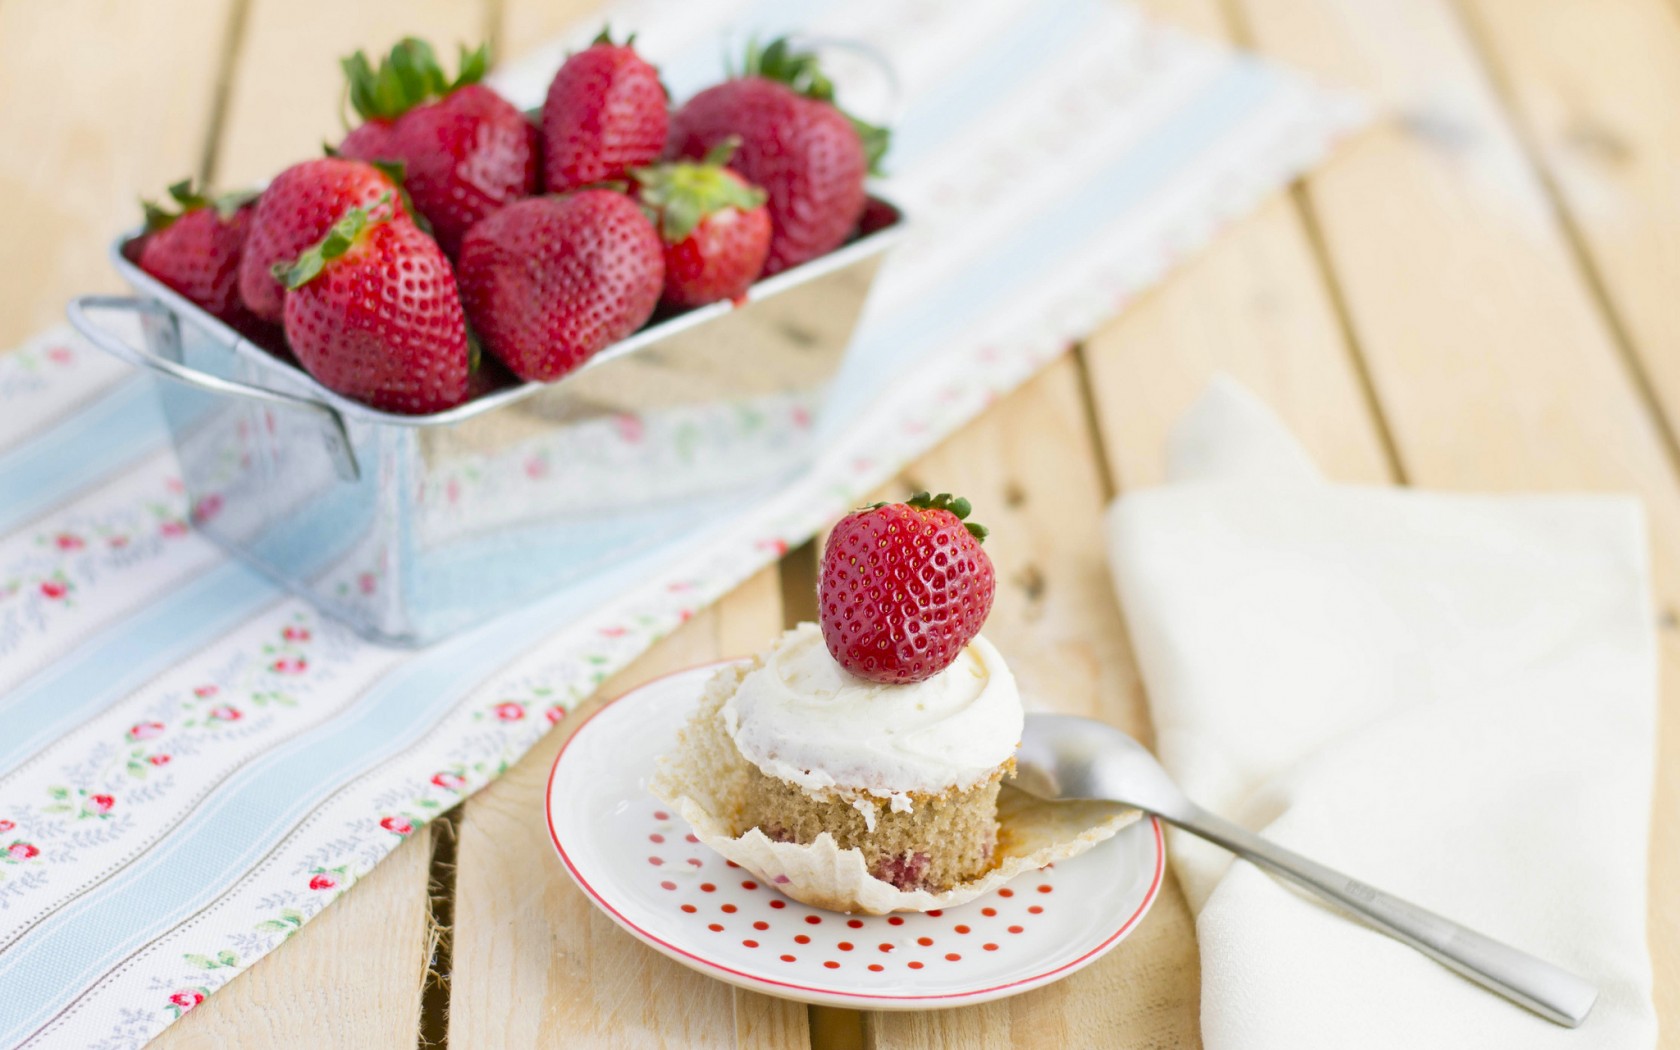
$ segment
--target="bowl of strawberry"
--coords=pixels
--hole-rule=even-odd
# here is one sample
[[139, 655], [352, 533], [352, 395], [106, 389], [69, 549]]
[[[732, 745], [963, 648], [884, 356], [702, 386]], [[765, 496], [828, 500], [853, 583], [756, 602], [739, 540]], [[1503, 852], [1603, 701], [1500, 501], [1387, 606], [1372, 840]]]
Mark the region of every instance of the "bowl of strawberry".
[[69, 306], [70, 321], [97, 346], [155, 375], [198, 526], [206, 535], [374, 639], [421, 645], [601, 573], [623, 572], [758, 492], [768, 493], [810, 463], [817, 426], [880, 260], [904, 224], [898, 208], [869, 192], [888, 134], [841, 111], [815, 55], [781, 40], [751, 49], [741, 70], [676, 106], [634, 43], [602, 36], [559, 67], [539, 108], [523, 112], [485, 83], [486, 52], [463, 50], [452, 74], [424, 42], [406, 38], [376, 63], [359, 51], [342, 62], [347, 102], [360, 120], [335, 147], [280, 171], [260, 190], [218, 193], [180, 182], [113, 246], [113, 263], [134, 294], [80, 297]]

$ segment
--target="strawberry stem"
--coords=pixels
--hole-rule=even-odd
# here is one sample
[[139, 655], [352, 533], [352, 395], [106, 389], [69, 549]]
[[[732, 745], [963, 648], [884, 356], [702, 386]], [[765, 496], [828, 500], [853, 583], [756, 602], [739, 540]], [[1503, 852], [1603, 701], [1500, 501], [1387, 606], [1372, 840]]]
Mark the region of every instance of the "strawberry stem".
[[489, 66], [488, 44], [471, 51], [461, 46], [456, 79], [449, 80], [430, 45], [419, 38], [407, 37], [398, 42], [376, 69], [361, 49], [341, 60], [340, 66], [346, 76], [350, 104], [364, 120], [393, 120], [419, 105], [448, 95], [458, 88], [481, 81]]
[[881, 163], [890, 146], [891, 129], [864, 121], [836, 105], [834, 83], [822, 70], [819, 59], [813, 51], [796, 51], [787, 37], [780, 37], [761, 47], [756, 39], [750, 40], [741, 76], [757, 76], [783, 83], [806, 97], [832, 105], [851, 122], [863, 145], [871, 174], [882, 175]]
[[183, 216], [193, 211], [208, 207], [214, 208], [222, 220], [228, 220], [241, 208], [258, 196], [256, 190], [244, 190], [212, 195], [201, 189], [194, 189], [190, 178], [181, 180], [167, 187], [166, 191], [179, 210], [170, 212], [167, 207], [142, 199], [141, 204], [145, 218], [145, 232], [154, 233], [166, 228]]
[[[945, 511], [950, 513], [963, 523], [966, 530], [979, 542], [983, 543], [989, 535], [989, 530], [986, 526], [965, 520], [972, 510], [970, 501], [962, 497], [955, 497], [949, 493], [932, 495], [924, 490], [913, 495], [904, 501], [906, 505], [922, 509]], [[887, 501], [869, 505], [866, 509], [879, 509], [890, 505]]]
[[391, 220], [394, 214], [392, 194], [386, 193], [369, 208], [350, 208], [329, 230], [322, 240], [305, 251], [292, 263], [277, 263], [272, 271], [288, 290], [295, 290], [308, 283], [321, 273], [328, 262], [341, 258], [349, 252], [368, 228]]
[[634, 170], [630, 173], [638, 185], [638, 200], [652, 214], [664, 240], [671, 245], [682, 242], [705, 217], [729, 208], [748, 212], [763, 205], [767, 196], [762, 189], [748, 184], [724, 170], [724, 164], [740, 142], [739, 137], [732, 136], [713, 148], [702, 162], [668, 162]]

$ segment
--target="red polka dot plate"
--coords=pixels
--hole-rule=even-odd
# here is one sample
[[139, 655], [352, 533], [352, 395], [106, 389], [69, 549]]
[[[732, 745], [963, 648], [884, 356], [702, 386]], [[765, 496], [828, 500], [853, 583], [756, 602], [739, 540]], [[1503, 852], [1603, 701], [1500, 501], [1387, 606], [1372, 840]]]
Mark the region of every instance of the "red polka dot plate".
[[1016, 994], [1063, 978], [1100, 958], [1135, 928], [1155, 899], [1165, 870], [1162, 834], [1158, 821], [1138, 821], [1083, 856], [1016, 878], [1010, 884], [960, 907], [920, 914], [854, 916], [813, 908], [785, 897], [699, 843], [646, 789], [656, 756], [671, 748], [715, 666], [692, 668], [648, 683], [601, 708], [578, 727], [557, 758], [547, 787], [547, 820], [555, 848], [569, 873], [593, 902], [636, 938], [689, 967], [736, 985], [805, 1002], [873, 1009], [926, 1009], [983, 1002]]

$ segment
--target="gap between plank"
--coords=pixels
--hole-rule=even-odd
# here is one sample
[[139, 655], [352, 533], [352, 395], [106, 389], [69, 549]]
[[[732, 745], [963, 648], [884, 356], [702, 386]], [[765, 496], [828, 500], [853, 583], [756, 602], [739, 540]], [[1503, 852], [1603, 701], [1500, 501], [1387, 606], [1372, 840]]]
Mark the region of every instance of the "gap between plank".
[[231, 0], [212, 96], [203, 149], [198, 166], [198, 182], [201, 187], [210, 188], [216, 176], [224, 128], [235, 70], [244, 47], [245, 30], [250, 0]]
[[1089, 366], [1087, 344], [1081, 341], [1074, 344], [1070, 352], [1073, 359], [1081, 407], [1097, 470], [1102, 501], [1105, 508], [1115, 499], [1119, 491], [1119, 484], [1109, 457], [1096, 401], [1092, 376]]
[[432, 848], [428, 886], [428, 965], [425, 973], [418, 1030], [417, 1050], [448, 1047], [448, 1012], [451, 983], [453, 922], [457, 849], [458, 842], [454, 816], [458, 808], [437, 818], [432, 824]]
[[[1333, 263], [1306, 186], [1305, 176], [1291, 183], [1289, 190], [1294, 208], [1301, 221], [1335, 316], [1336, 322], [1368, 412], [1375, 426], [1386, 463], [1393, 481], [1399, 485], [1410, 485], [1410, 480], [1382, 403], [1367, 359], [1362, 349], [1342, 287], [1335, 274]], [[1257, 54], [1254, 33], [1239, 0], [1217, 0], [1231, 31], [1232, 42], [1243, 49]]]
[[1561, 188], [1542, 157], [1540, 146], [1519, 112], [1513, 86], [1499, 60], [1488, 31], [1465, 0], [1455, 0], [1447, 6], [1454, 13], [1464, 33], [1481, 60], [1506, 123], [1514, 133], [1529, 164], [1534, 171], [1581, 278], [1606, 323], [1618, 355], [1639, 399], [1652, 421], [1671, 470], [1680, 481], [1680, 438], [1662, 403], [1632, 335], [1610, 295], [1608, 281], [1595, 262], [1581, 226], [1576, 221]]

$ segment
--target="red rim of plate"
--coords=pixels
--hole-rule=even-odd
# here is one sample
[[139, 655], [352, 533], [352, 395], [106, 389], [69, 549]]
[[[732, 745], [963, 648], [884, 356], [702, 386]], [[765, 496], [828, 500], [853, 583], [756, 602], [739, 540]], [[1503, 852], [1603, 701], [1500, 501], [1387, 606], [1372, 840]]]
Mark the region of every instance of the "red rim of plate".
[[1001, 984], [956, 993], [900, 995], [847, 991], [778, 980], [730, 968], [680, 947], [635, 924], [611, 905], [579, 871], [555, 833], [552, 811], [552, 782], [566, 753], [594, 717], [621, 700], [665, 679], [737, 662], [731, 659], [680, 669], [652, 679], [602, 704], [582, 720], [559, 750], [545, 785], [545, 820], [553, 846], [575, 882], [603, 910], [624, 928], [662, 951], [688, 959], [703, 968], [729, 975], [736, 980], [756, 985], [839, 998], [886, 1001], [958, 1001], [1042, 983], [1057, 975], [1095, 960], [1116, 944], [1150, 909], [1158, 893], [1164, 874], [1165, 857], [1163, 831], [1159, 819], [1150, 815], [1155, 847], [1155, 868], [1149, 888], [1137, 909], [1111, 935], [1082, 955], [1047, 971]]

